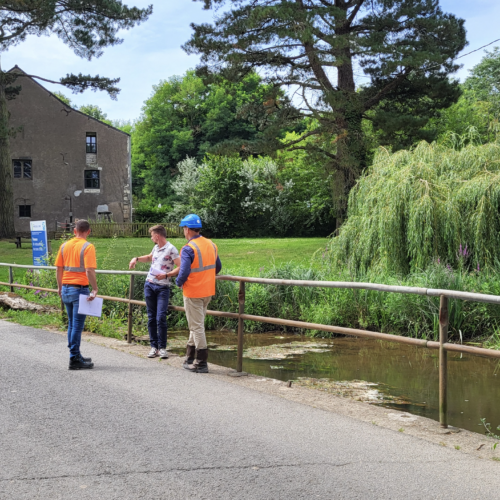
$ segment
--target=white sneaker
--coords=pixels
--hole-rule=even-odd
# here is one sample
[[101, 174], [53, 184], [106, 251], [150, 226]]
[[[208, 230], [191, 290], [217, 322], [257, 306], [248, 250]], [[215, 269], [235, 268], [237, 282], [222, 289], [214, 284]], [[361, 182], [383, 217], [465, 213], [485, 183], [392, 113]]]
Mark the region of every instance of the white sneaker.
[[158, 351], [157, 349], [153, 347], [150, 351], [148, 355], [148, 358], [153, 358], [157, 356], [158, 356]]
[[159, 355], [160, 359], [168, 359], [168, 357], [169, 357], [166, 349], [160, 349], [159, 351]]

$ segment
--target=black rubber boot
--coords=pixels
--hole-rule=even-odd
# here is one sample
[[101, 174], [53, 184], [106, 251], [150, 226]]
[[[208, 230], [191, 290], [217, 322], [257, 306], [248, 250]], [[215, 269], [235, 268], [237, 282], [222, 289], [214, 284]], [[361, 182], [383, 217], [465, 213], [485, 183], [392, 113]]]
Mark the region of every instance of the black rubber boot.
[[95, 366], [92, 362], [83, 361], [85, 360], [81, 357], [74, 359], [70, 359], [69, 366], [69, 370], [91, 369]]
[[196, 351], [195, 346], [193, 346], [187, 345], [186, 356], [183, 366], [184, 368], [189, 370], [192, 371], [193, 369], [192, 367], [195, 360]]
[[195, 360], [193, 365], [195, 368], [194, 372], [199, 373], [208, 373], [208, 366], [207, 362], [208, 358], [208, 349], [198, 349], [200, 350], [196, 350], [196, 360]]

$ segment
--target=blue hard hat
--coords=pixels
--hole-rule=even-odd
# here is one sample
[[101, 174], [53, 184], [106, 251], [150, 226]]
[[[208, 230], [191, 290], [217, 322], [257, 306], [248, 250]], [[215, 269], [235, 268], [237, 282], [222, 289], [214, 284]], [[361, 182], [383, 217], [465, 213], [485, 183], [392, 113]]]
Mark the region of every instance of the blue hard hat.
[[195, 214], [190, 214], [188, 215], [182, 219], [179, 225], [180, 227], [197, 228], [202, 228], [202, 225], [201, 220], [199, 216]]

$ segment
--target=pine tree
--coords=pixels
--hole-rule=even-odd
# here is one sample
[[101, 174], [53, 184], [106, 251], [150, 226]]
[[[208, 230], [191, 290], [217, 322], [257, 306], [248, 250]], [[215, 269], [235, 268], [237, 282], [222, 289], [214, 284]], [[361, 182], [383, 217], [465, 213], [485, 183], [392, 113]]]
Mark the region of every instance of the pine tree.
[[[329, 164], [336, 180], [334, 197], [339, 218], [344, 214], [348, 192], [366, 165], [366, 149], [362, 127], [363, 118], [371, 118], [375, 126], [387, 131], [413, 119], [416, 98], [430, 116], [429, 110], [449, 105], [459, 97], [458, 83], [449, 80], [449, 74], [459, 69], [453, 60], [466, 43], [464, 21], [442, 11], [437, 0], [203, 0], [205, 9], [218, 8], [220, 13], [223, 5], [231, 5], [227, 12], [219, 14], [213, 24], [192, 25], [194, 36], [183, 46], [187, 52], [201, 54], [202, 62], [199, 71], [207, 72], [223, 70], [228, 78], [235, 78], [255, 69], [277, 88], [287, 88], [300, 93], [300, 105], [297, 97], [288, 101], [271, 97], [262, 105], [261, 117], [264, 128], [270, 112], [281, 118], [272, 122], [266, 142], [268, 148], [304, 149]], [[279, 122], [295, 123], [305, 116], [312, 117], [317, 125], [292, 142], [282, 144], [275, 135]], [[360, 88], [355, 85], [355, 72], [368, 78]], [[421, 127], [422, 123], [413, 122], [413, 126]], [[303, 141], [312, 136], [315, 140]]]
[[[55, 34], [79, 56], [88, 60], [102, 55], [104, 47], [120, 44], [123, 40], [117, 36], [120, 29], [128, 29], [147, 19], [153, 10], [151, 6], [144, 9], [124, 6], [120, 0], [50, 0], [7, 0], [0, 3], [0, 53], [25, 40], [28, 35]], [[69, 74], [55, 82], [39, 76], [16, 73], [4, 73], [0, 66], [0, 238], [14, 236], [14, 212], [11, 164], [9, 150], [9, 129], [6, 99], [15, 97], [22, 88], [22, 79], [27, 76], [62, 85], [77, 93], [83, 92], [88, 89], [106, 91], [114, 99], [119, 91], [116, 85], [120, 80], [98, 76]]]

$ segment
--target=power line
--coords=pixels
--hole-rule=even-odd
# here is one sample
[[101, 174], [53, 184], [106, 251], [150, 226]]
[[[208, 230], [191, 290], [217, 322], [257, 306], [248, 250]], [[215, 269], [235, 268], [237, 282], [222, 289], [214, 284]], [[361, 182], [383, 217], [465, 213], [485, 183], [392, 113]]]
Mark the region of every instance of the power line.
[[[500, 39], [497, 39], [493, 41], [474, 50], [462, 55], [455, 58], [455, 60], [469, 55], [482, 49], [493, 44], [494, 43], [500, 41]], [[355, 74], [353, 75], [358, 77], [365, 78], [372, 78], [366, 75]], [[432, 68], [426, 68], [428, 69], [432, 69], [435, 67], [440, 67], [437, 65], [435, 66], [430, 67]]]
[[461, 58], [478, 51], [481, 50], [481, 49], [493, 44], [494, 43], [500, 41], [500, 39], [497, 39], [472, 51], [468, 53], [462, 55], [456, 58], [457, 59]]

